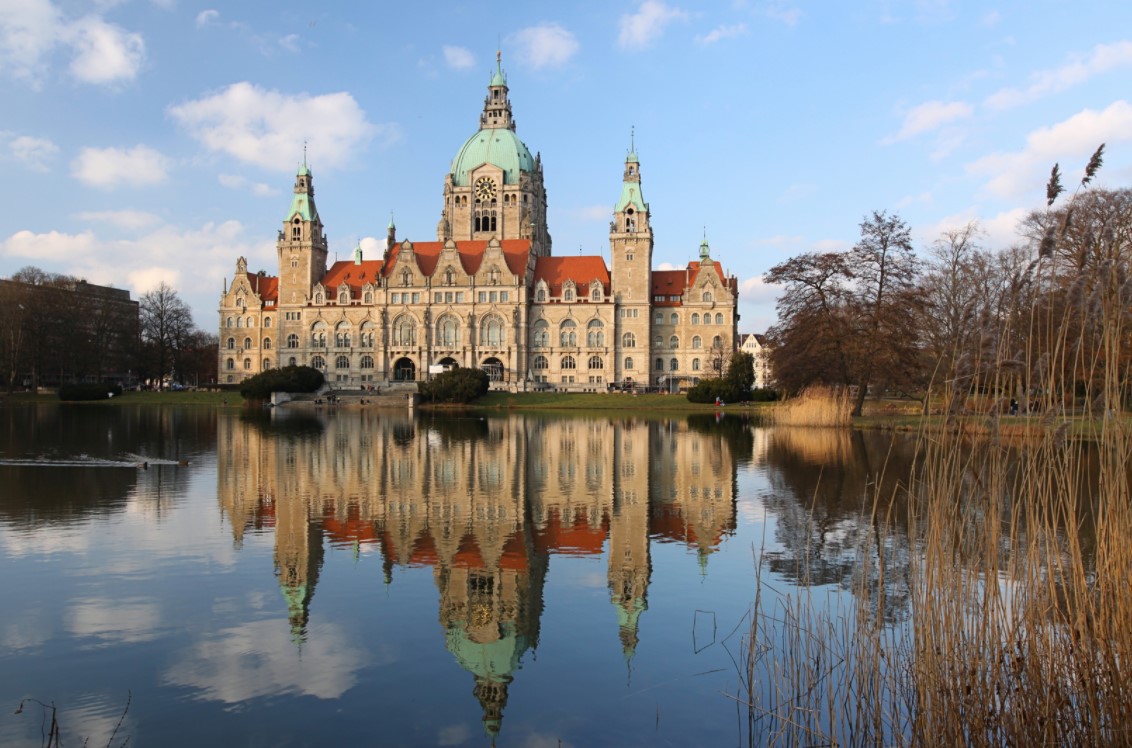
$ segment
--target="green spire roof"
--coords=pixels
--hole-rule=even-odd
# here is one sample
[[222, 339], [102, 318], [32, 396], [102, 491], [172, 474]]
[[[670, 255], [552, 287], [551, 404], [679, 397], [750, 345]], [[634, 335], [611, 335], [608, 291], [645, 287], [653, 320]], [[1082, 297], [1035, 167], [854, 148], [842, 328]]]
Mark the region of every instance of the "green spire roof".
[[507, 85], [506, 77], [501, 67], [501, 51], [497, 50], [497, 64], [496, 69], [490, 81], [489, 86], [494, 87]]
[[624, 182], [622, 192], [613, 212], [621, 212], [631, 205], [638, 211], [647, 211], [647, 203], [643, 202], [643, 197], [641, 193], [640, 183], [636, 182]]

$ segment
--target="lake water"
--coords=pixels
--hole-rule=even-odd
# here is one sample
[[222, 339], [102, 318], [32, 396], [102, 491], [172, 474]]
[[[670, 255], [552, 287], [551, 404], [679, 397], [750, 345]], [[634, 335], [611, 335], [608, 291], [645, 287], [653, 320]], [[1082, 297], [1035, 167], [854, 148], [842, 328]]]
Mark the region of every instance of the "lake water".
[[761, 429], [736, 414], [665, 417], [502, 414], [484, 417], [363, 411], [249, 414], [211, 409], [34, 405], [0, 407], [0, 600], [0, 745], [39, 746], [51, 712], [32, 700], [55, 705], [65, 745], [118, 745], [143, 746], [432, 746], [727, 746], [744, 742], [739, 663], [762, 560], [763, 596], [793, 593], [804, 580], [816, 596], [850, 593], [857, 536], [873, 530], [861, 507], [872, 477], [886, 460], [890, 476], [907, 469], [912, 443], [872, 432]]

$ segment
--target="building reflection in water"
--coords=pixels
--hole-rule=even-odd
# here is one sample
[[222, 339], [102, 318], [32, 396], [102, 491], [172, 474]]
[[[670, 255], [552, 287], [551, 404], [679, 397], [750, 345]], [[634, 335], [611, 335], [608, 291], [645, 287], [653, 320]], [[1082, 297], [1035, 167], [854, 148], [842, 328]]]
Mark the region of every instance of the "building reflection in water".
[[276, 575], [287, 604], [293, 640], [303, 642], [326, 543], [379, 550], [387, 583], [392, 583], [396, 567], [430, 566], [439, 592], [439, 618], [448, 650], [471, 675], [487, 733], [499, 733], [511, 683], [525, 653], [538, 647], [544, 584], [551, 554], [608, 556], [608, 589], [623, 652], [629, 661], [637, 647], [640, 617], [647, 609], [651, 541], [685, 543], [702, 566], [736, 526], [736, 463], [751, 456], [750, 427], [739, 419], [616, 419], [526, 416], [413, 418], [355, 410], [324, 417], [283, 413], [220, 422], [218, 452], [218, 493], [238, 545], [248, 529], [274, 528]]

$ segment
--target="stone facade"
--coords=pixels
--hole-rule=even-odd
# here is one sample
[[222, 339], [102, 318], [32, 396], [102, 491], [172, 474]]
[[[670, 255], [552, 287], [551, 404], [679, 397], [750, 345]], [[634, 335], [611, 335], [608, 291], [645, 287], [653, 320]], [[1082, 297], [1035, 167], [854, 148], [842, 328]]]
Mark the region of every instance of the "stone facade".
[[516, 137], [505, 77], [497, 62], [477, 131], [460, 149], [444, 182], [444, 201], [435, 241], [420, 242], [398, 239], [391, 219], [381, 259], [365, 259], [359, 247], [351, 260], [327, 266], [328, 246], [315, 202], [312, 174], [305, 164], [297, 173], [290, 207], [277, 238], [278, 274], [251, 273], [242, 257], [220, 301], [219, 381], [232, 384], [273, 366], [310, 365], [323, 371], [334, 386], [353, 389], [395, 381], [415, 381], [452, 366], [484, 368], [497, 388], [597, 391], [628, 384], [677, 391], [706, 376], [718, 376], [736, 345], [738, 283], [711, 256], [705, 239], [698, 259], [679, 271], [652, 271], [653, 238], [648, 203], [643, 200], [639, 159], [633, 149], [626, 159], [621, 192], [610, 223], [611, 269], [600, 256], [553, 257], [541, 160]]

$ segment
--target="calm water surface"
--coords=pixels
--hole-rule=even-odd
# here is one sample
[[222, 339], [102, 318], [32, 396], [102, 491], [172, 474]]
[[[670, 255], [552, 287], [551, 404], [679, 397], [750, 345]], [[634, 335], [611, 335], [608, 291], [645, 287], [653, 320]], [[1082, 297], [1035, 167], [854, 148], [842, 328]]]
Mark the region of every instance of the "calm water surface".
[[805, 579], [820, 591], [846, 588], [853, 572], [856, 536], [873, 530], [859, 508], [870, 478], [886, 459], [893, 475], [910, 459], [911, 445], [880, 434], [758, 429], [736, 415], [666, 418], [505, 415], [485, 417], [420, 416], [360, 411], [252, 416], [204, 409], [40, 406], [0, 407], [0, 599], [0, 745], [41, 746], [43, 709], [33, 703], [12, 714], [25, 697], [57, 705], [65, 745], [105, 746], [125, 710], [117, 738], [132, 746], [495, 745], [532, 746], [735, 745], [741, 741], [737, 660], [756, 588], [756, 561], [762, 555], [764, 595], [791, 592]]

